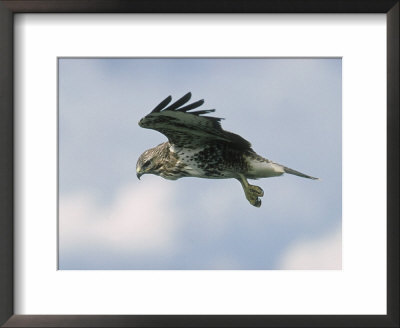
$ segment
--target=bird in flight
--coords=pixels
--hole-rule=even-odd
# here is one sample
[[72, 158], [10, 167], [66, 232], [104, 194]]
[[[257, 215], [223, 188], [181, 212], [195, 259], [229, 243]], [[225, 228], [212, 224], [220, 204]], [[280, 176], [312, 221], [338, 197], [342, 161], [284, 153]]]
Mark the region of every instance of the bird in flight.
[[265, 194], [260, 187], [249, 184], [248, 179], [253, 179], [273, 177], [287, 173], [310, 179], [318, 179], [276, 163], [257, 154], [251, 147], [251, 143], [238, 135], [222, 129], [220, 122], [221, 118], [206, 116], [216, 109], [191, 111], [203, 105], [204, 99], [188, 104], [192, 94], [189, 92], [177, 101], [169, 105], [172, 100], [171, 96], [167, 97], [147, 115], [139, 121], [139, 126], [159, 131], [167, 137], [168, 141], [146, 151], [139, 157], [136, 167], [136, 172], [139, 179], [144, 174], [154, 174], [170, 180], [174, 180], [184, 177], [193, 177], [213, 179], [226, 179], [233, 178], [239, 181], [250, 204], [256, 207], [261, 207], [261, 197]]

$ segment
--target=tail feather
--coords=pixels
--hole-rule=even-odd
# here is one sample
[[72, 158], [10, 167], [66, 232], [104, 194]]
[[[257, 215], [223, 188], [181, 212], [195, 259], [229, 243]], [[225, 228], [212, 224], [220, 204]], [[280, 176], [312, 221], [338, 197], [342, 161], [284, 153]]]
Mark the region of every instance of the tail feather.
[[298, 176], [305, 178], [316, 180], [319, 180], [319, 178], [313, 177], [302, 173], [287, 167], [283, 167], [285, 173], [286, 173]]

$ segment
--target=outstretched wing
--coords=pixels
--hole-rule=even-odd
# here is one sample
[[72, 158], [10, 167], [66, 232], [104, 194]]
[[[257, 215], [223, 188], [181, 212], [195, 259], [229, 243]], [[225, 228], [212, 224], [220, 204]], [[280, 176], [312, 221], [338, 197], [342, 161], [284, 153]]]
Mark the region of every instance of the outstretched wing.
[[244, 150], [251, 148], [251, 144], [239, 135], [223, 130], [220, 123], [221, 118], [206, 116], [204, 115], [215, 111], [215, 109], [191, 111], [201, 106], [205, 100], [201, 100], [185, 105], [191, 98], [190, 92], [175, 102], [169, 105], [172, 99], [170, 95], [158, 105], [146, 116], [138, 122], [141, 127], [157, 130], [166, 136], [170, 143], [178, 147], [195, 148], [202, 144], [217, 141], [229, 143], [232, 147]]

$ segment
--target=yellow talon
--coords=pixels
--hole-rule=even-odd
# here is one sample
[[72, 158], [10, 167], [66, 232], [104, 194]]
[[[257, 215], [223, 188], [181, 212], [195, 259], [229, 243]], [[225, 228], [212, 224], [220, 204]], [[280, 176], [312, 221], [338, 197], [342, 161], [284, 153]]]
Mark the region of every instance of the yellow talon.
[[238, 179], [242, 186], [245, 193], [245, 195], [250, 204], [256, 207], [260, 207], [261, 205], [261, 200], [257, 197], [261, 197], [264, 195], [264, 191], [259, 187], [254, 185], [250, 185], [247, 180], [243, 175], [240, 175], [240, 179], [239, 177]]

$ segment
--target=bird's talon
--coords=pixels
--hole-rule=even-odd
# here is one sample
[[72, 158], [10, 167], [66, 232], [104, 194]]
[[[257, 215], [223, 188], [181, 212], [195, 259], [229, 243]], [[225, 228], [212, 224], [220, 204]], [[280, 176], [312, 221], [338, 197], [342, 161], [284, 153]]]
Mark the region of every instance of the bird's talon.
[[248, 185], [247, 189], [246, 190], [246, 197], [252, 206], [259, 207], [261, 206], [261, 200], [257, 197], [262, 197], [264, 194], [263, 190], [260, 187], [252, 185]]
[[261, 201], [258, 197], [255, 202], [251, 204], [254, 206], [258, 208], [261, 206]]
[[253, 185], [249, 185], [249, 187], [248, 187], [250, 192], [254, 195], [258, 197], [262, 197], [264, 194], [264, 193], [263, 189], [257, 186]]

